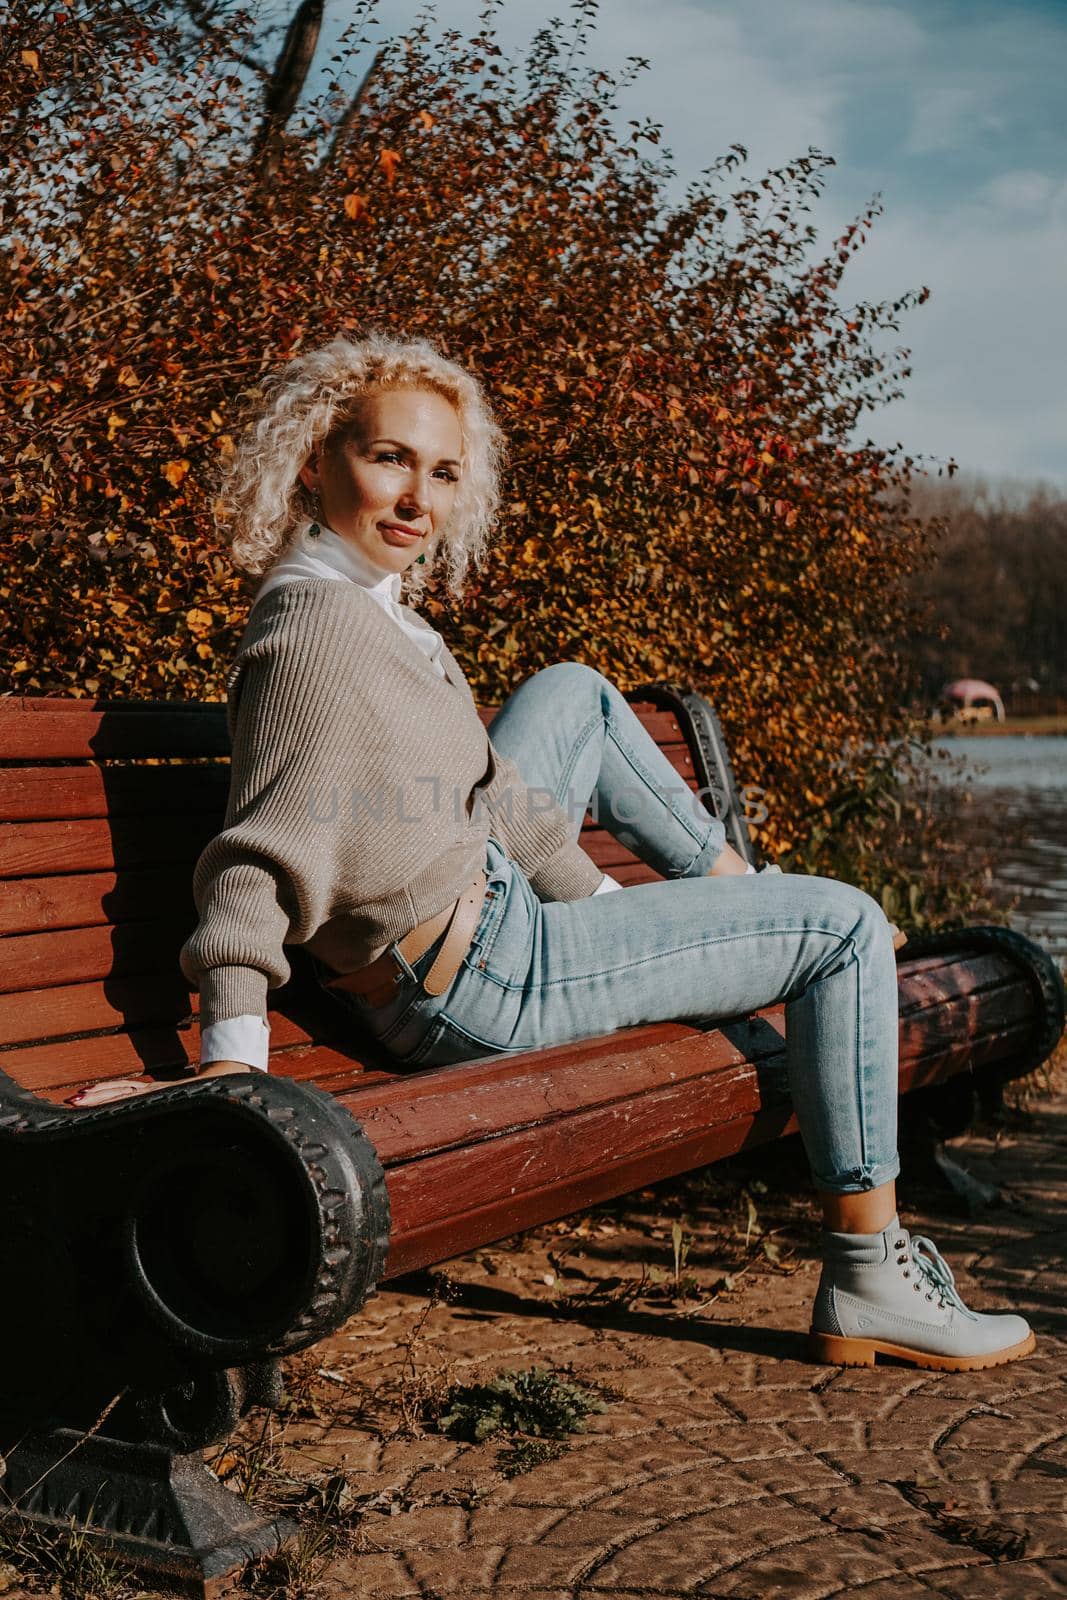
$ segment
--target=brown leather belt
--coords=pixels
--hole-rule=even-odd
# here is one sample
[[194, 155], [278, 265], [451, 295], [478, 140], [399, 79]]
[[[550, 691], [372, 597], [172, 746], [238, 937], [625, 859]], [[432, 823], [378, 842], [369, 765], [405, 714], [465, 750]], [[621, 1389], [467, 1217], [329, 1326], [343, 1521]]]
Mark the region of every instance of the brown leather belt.
[[[470, 945], [486, 895], [486, 873], [480, 870], [470, 887], [450, 906], [410, 931], [395, 945], [409, 966], [413, 966], [444, 931], [445, 937], [438, 953], [422, 981], [423, 990], [432, 995], [442, 994], [452, 982]], [[360, 994], [372, 1006], [384, 1005], [393, 997], [396, 982], [404, 973], [389, 948], [367, 966], [328, 980], [324, 987]], [[496, 891], [490, 890], [487, 896], [492, 897]]]

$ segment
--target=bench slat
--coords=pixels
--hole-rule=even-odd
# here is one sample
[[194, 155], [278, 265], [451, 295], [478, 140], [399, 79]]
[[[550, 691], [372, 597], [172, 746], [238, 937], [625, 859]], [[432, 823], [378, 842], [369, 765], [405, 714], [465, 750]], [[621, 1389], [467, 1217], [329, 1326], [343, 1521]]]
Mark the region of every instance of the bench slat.
[[115, 819], [84, 819], [0, 824], [0, 878], [42, 875], [49, 870], [56, 872], [98, 872], [184, 860], [193, 861], [219, 829], [214, 815], [155, 814]]
[[0, 899], [0, 935], [102, 925], [116, 925], [147, 916], [164, 906], [196, 918], [188, 866], [182, 864], [134, 871], [74, 874], [8, 879]]
[[[4, 761], [97, 759], [127, 757], [221, 756], [230, 753], [224, 702], [114, 701], [43, 696], [0, 696], [0, 746]], [[657, 742], [668, 743], [683, 737], [677, 718], [647, 702], [634, 702], [634, 709]], [[499, 706], [478, 706], [478, 714], [486, 728], [493, 721]]]
[[149, 701], [114, 702], [59, 700], [48, 697], [0, 697], [0, 746], [5, 760], [100, 759], [115, 757], [221, 756], [230, 754], [224, 705]]
[[[756, 1069], [744, 1063], [645, 1095], [632, 1116], [622, 1107], [597, 1107], [545, 1128], [527, 1128], [493, 1139], [491, 1160], [476, 1161], [464, 1147], [386, 1169], [392, 1216], [391, 1244], [383, 1279], [389, 1279], [634, 1190], [798, 1130], [788, 1100], [771, 1092], [763, 1102]], [[1010, 1059], [1032, 1034], [1032, 1011], [1018, 1027], [1002, 1029], [979, 1050], [982, 1060]], [[900, 1080], [902, 1093], [927, 1080], [928, 1063], [903, 1061]], [[760, 1068], [765, 1085], [774, 1081], [770, 1062]]]
[[[491, 1064], [494, 1074], [467, 1086], [468, 1064], [426, 1072], [424, 1079], [437, 1078], [433, 1092], [407, 1100], [396, 1086], [357, 1091], [343, 1098], [350, 1112], [363, 1124], [387, 1166], [417, 1159], [421, 1165], [428, 1153], [456, 1144], [467, 1148], [499, 1135], [504, 1129], [539, 1122], [545, 1127], [586, 1107], [641, 1104], [640, 1121], [645, 1121], [644, 1097], [668, 1079], [675, 1084], [733, 1064], [770, 1062], [784, 1071], [784, 1015], [781, 1008], [770, 1008], [756, 1017], [702, 1031], [690, 1029], [690, 1037], [622, 1061], [582, 1062], [572, 1065], [572, 1045], [540, 1053], [544, 1064], [535, 1070], [527, 1066], [526, 1055]], [[924, 1060], [958, 1043], [961, 1020], [970, 1020], [973, 1039], [999, 1035], [1032, 1014], [1032, 1000], [1024, 981], [995, 996], [962, 997], [943, 1006], [949, 1016], [930, 1032], [915, 1019], [901, 1034], [901, 1060]], [[625, 1051], [626, 1029], [616, 1035], [620, 1053]], [[717, 1107], [709, 1106], [706, 1114], [718, 1117]]]
[[179, 950], [193, 925], [188, 918], [133, 921], [114, 927], [108, 925], [36, 934], [19, 934], [0, 940], [0, 994], [12, 994], [59, 985], [143, 974], [157, 979], [162, 972], [185, 985], [178, 964]]
[[104, 767], [89, 764], [76, 767], [0, 767], [0, 822], [57, 820], [63, 818], [99, 818], [144, 813], [212, 813], [222, 820], [229, 788], [229, 763], [208, 763], [196, 765], [164, 764], [156, 766]]

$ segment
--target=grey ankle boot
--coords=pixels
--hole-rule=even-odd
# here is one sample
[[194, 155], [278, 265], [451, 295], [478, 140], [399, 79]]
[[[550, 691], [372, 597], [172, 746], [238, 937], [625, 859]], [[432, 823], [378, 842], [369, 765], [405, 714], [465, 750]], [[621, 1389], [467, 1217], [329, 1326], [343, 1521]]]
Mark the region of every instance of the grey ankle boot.
[[955, 1289], [953, 1271], [927, 1236], [911, 1236], [896, 1216], [880, 1234], [855, 1235], [823, 1229], [822, 1238], [823, 1268], [813, 1308], [808, 1350], [815, 1360], [846, 1366], [875, 1366], [877, 1354], [900, 1358], [920, 1367], [952, 1371], [968, 1371], [998, 1365], [1026, 1356], [1035, 1349], [1035, 1336], [1025, 1319], [1016, 1314], [984, 1314], [969, 1310]]

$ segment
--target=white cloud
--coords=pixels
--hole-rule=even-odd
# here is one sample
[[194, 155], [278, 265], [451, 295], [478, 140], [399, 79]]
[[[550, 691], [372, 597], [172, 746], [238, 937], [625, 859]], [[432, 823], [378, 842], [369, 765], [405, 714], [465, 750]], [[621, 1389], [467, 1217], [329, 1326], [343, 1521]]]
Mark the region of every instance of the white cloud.
[[988, 197], [983, 202], [960, 204], [936, 219], [912, 213], [879, 218], [866, 246], [846, 269], [841, 292], [848, 301], [886, 299], [926, 283], [932, 291], [926, 304], [902, 314], [899, 333], [882, 336], [879, 349], [910, 348], [912, 376], [905, 381], [906, 398], [861, 420], [856, 440], [871, 437], [884, 446], [901, 439], [908, 454], [920, 450], [991, 475], [1020, 473], [1045, 478], [1067, 491], [1067, 388], [1063, 381], [1063, 353], [1067, 345], [1067, 299], [1062, 292], [1063, 262], [1067, 255], [1067, 219], [1062, 210], [1026, 220]]
[[1050, 216], [1062, 211], [1067, 202], [1067, 181], [1057, 181], [1047, 174], [1036, 170], [1015, 170], [995, 176], [980, 188], [976, 197], [977, 201], [987, 203], [993, 212], [1017, 213]]

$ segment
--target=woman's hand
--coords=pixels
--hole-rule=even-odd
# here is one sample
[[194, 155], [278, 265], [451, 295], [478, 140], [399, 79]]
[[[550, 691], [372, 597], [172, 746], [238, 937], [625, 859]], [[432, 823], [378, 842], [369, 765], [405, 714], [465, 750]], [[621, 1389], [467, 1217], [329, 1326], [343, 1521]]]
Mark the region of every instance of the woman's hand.
[[256, 1070], [247, 1064], [228, 1060], [220, 1060], [204, 1064], [196, 1073], [186, 1078], [175, 1080], [157, 1080], [146, 1077], [103, 1081], [87, 1086], [67, 1099], [65, 1103], [80, 1109], [91, 1108], [154, 1091], [173, 1087], [177, 1083], [189, 1082], [201, 1077], [221, 1076], [230, 1073], [249, 1073]]

